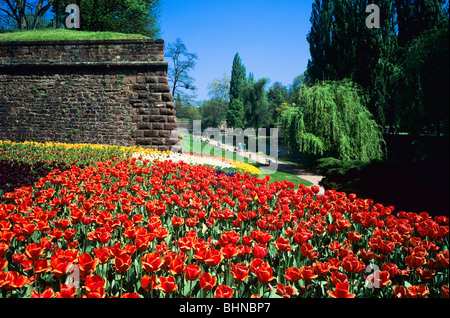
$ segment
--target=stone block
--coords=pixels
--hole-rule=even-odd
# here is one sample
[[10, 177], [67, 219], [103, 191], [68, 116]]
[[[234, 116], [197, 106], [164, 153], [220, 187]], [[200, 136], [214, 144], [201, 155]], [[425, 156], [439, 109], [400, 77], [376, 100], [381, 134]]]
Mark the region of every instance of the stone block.
[[162, 100], [166, 102], [171, 102], [173, 101], [173, 97], [172, 97], [171, 93], [163, 93], [162, 96]]
[[170, 123], [177, 123], [177, 119], [176, 116], [168, 116], [167, 118], [167, 122]]
[[152, 123], [152, 129], [155, 130], [163, 130], [164, 128], [164, 123], [159, 123], [160, 122], [156, 123]]
[[174, 113], [175, 111], [171, 109], [165, 108], [161, 108], [160, 110], [160, 114], [162, 115], [166, 115], [170, 116], [175, 114]]
[[165, 140], [164, 138], [156, 137], [154, 138], [152, 138], [152, 145], [165, 145]]
[[153, 138], [154, 137], [158, 137], [159, 135], [158, 131], [154, 130], [145, 130], [143, 131], [144, 137], [149, 137]]
[[178, 124], [176, 123], [165, 123], [164, 125], [164, 129], [166, 130], [170, 130], [170, 131], [178, 128]]
[[149, 116], [149, 121], [152, 122], [157, 123], [166, 122], [166, 116], [158, 115], [153, 115]]
[[147, 83], [157, 83], [159, 79], [158, 77], [152, 76], [145, 76], [145, 79]]
[[[144, 146], [148, 145], [152, 145], [152, 138], [148, 138], [144, 137], [145, 138], [136, 138], [136, 144], [139, 145], [144, 145]], [[145, 135], [145, 132], [144, 133]]]
[[152, 129], [152, 124], [147, 122], [140, 122], [138, 125], [138, 129], [142, 130], [151, 129]]

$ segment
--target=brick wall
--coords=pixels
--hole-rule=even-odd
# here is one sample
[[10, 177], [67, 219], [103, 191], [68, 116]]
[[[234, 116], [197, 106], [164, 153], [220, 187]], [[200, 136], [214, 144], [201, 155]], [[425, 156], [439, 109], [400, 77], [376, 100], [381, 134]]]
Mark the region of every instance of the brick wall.
[[178, 141], [170, 138], [171, 133], [178, 127], [173, 101], [167, 79], [167, 64], [164, 60], [164, 40], [104, 40], [98, 41], [4, 42], [0, 42], [0, 140], [108, 144], [128, 146], [135, 145], [163, 150], [169, 150]]

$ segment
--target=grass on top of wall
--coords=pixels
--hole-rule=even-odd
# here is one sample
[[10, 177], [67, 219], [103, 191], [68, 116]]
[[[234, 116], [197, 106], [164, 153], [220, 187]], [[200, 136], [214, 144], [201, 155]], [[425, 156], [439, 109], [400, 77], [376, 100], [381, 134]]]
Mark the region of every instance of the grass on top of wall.
[[145, 39], [149, 37], [138, 34], [128, 34], [112, 32], [99, 32], [83, 31], [63, 29], [44, 29], [42, 30], [37, 30], [17, 31], [0, 33], [0, 41], [41, 41], [64, 40], [100, 40], [123, 39]]

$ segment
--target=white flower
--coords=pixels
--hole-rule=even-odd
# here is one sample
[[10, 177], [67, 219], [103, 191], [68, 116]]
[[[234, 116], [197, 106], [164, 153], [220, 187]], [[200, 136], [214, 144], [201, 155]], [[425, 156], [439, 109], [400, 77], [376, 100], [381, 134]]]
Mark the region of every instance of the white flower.
[[211, 166], [217, 168], [236, 168], [232, 164], [223, 161], [217, 158], [210, 157], [204, 156], [197, 156], [186, 154], [173, 153], [165, 154], [160, 153], [146, 154], [136, 153], [132, 156], [136, 158], [142, 157], [142, 160], [147, 160], [154, 161], [156, 160], [161, 161], [170, 160], [173, 162], [177, 162], [182, 161], [189, 164], [194, 165], [206, 165]]

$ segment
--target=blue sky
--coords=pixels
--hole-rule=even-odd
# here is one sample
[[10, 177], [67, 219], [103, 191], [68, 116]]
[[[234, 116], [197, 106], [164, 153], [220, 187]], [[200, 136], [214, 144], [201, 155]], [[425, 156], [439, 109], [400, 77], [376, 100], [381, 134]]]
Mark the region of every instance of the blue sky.
[[161, 0], [161, 38], [165, 40], [166, 44], [173, 42], [179, 37], [186, 46], [188, 51], [198, 55], [196, 68], [190, 74], [195, 80], [199, 100], [208, 99], [207, 84], [217, 78], [221, 78], [225, 74], [230, 75], [234, 54], [238, 52], [247, 71], [254, 73], [255, 79], [270, 78], [269, 87], [276, 81], [288, 86], [295, 77], [305, 71], [308, 59], [310, 58], [309, 47], [306, 37], [310, 29], [310, 17], [313, 0]]

